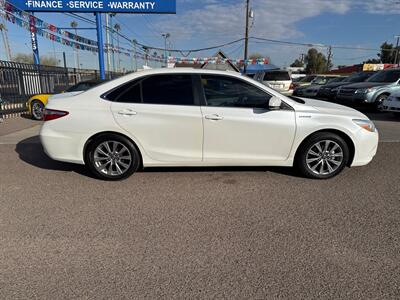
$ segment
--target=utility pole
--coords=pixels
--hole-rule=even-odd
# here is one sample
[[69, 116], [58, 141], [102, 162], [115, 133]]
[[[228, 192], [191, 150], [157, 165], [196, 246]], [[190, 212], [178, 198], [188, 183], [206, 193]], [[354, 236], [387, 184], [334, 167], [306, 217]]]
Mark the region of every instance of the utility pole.
[[136, 50], [137, 45], [137, 41], [134, 39], [132, 40], [134, 51], [135, 67], [134, 71], [136, 72], [137, 70], [137, 48]]
[[106, 27], [106, 41], [107, 47], [106, 45], [107, 53], [107, 69], [109, 73], [111, 70], [111, 60], [110, 43], [110, 35], [109, 20], [110, 18], [109, 13], [106, 13], [105, 17]]
[[400, 35], [396, 35], [395, 38], [397, 38], [396, 48], [396, 52], [394, 62], [394, 64], [398, 64], [399, 50], [400, 50], [399, 47]]
[[163, 33], [162, 35], [164, 39], [165, 47], [164, 55], [165, 57], [165, 66], [167, 69], [168, 65], [168, 61], [167, 46], [167, 40], [170, 36], [170, 34], [168, 33]]
[[248, 44], [249, 26], [249, 10], [250, 0], [246, 0], [246, 17], [245, 34], [245, 39], [244, 56], [244, 74], [246, 74], [247, 65], [246, 61], [248, 57]]

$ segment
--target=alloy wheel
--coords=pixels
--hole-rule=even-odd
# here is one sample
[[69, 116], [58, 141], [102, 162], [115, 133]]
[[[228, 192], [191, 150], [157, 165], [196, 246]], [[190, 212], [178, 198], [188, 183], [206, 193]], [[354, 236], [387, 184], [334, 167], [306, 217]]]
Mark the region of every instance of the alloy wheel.
[[32, 113], [33, 117], [37, 120], [41, 120], [43, 117], [43, 105], [39, 102], [34, 102], [32, 105]]
[[343, 150], [339, 144], [331, 140], [323, 140], [316, 143], [310, 147], [306, 155], [306, 163], [308, 168], [314, 173], [318, 175], [329, 175], [335, 172], [342, 164], [344, 155]]
[[104, 141], [95, 148], [93, 160], [94, 165], [98, 172], [105, 174], [109, 176], [119, 176], [127, 172], [130, 167], [132, 163], [133, 159], [132, 155], [130, 151], [125, 145], [120, 142], [116, 141]]

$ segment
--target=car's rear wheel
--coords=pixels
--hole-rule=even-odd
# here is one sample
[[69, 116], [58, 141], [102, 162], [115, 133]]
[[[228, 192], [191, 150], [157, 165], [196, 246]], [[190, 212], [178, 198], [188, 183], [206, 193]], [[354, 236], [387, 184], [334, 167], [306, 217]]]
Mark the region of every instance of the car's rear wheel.
[[106, 180], [121, 180], [130, 176], [139, 169], [141, 162], [141, 157], [138, 150], [128, 138], [114, 134], [102, 135], [94, 139], [88, 146], [86, 154], [86, 163], [92, 173], [98, 178]]
[[43, 115], [44, 105], [41, 101], [37, 100], [33, 100], [31, 104], [31, 115], [34, 120], [41, 120], [43, 119]]
[[384, 110], [385, 112], [383, 103], [388, 97], [388, 95], [384, 94], [377, 97], [379, 98], [376, 99], [375, 106], [375, 110], [378, 112], [384, 112]]
[[326, 179], [334, 177], [342, 171], [348, 163], [349, 157], [349, 148], [345, 141], [337, 134], [326, 132], [321, 132], [313, 135], [302, 144], [299, 149], [296, 156], [296, 164], [301, 173], [308, 178], [321, 179]]

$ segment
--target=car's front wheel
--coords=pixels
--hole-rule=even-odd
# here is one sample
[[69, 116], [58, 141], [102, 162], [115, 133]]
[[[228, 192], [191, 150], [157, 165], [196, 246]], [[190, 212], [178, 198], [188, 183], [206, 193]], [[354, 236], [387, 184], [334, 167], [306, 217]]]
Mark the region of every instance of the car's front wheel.
[[98, 178], [106, 180], [121, 180], [130, 176], [138, 170], [141, 164], [141, 157], [138, 150], [129, 139], [119, 135], [108, 134], [106, 135], [102, 135], [94, 139], [87, 148], [86, 155], [86, 163], [92, 173]]
[[31, 106], [31, 115], [34, 120], [41, 120], [43, 119], [43, 115], [44, 105], [41, 101], [37, 100], [33, 100]]
[[321, 132], [313, 135], [302, 144], [299, 149], [296, 156], [296, 164], [301, 173], [308, 178], [321, 179], [326, 179], [334, 177], [342, 171], [348, 163], [349, 157], [349, 148], [345, 141], [337, 134], [325, 132]]

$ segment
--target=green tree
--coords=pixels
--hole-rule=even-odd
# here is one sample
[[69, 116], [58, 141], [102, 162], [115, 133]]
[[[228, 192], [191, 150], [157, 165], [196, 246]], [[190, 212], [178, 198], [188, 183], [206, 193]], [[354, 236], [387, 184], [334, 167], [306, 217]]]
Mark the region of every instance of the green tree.
[[299, 59], [297, 59], [289, 66], [291, 67], [295, 67], [300, 68], [304, 67], [304, 63]]
[[[34, 55], [22, 53], [18, 53], [13, 57], [13, 61], [16, 62], [21, 63], [32, 64], [34, 63], [33, 56]], [[59, 65], [59, 61], [53, 57], [47, 56], [42, 56], [41, 55], [40, 60], [41, 65], [53, 66], [57, 66]]]
[[380, 59], [381, 63], [393, 63], [395, 54], [395, 48], [393, 45], [386, 42], [384, 42], [381, 46], [381, 52], [377, 54]]
[[314, 74], [323, 73], [327, 71], [328, 69], [327, 63], [327, 59], [324, 54], [320, 52], [316, 49], [314, 48], [310, 48], [305, 58], [306, 68], [306, 72], [309, 74]]

